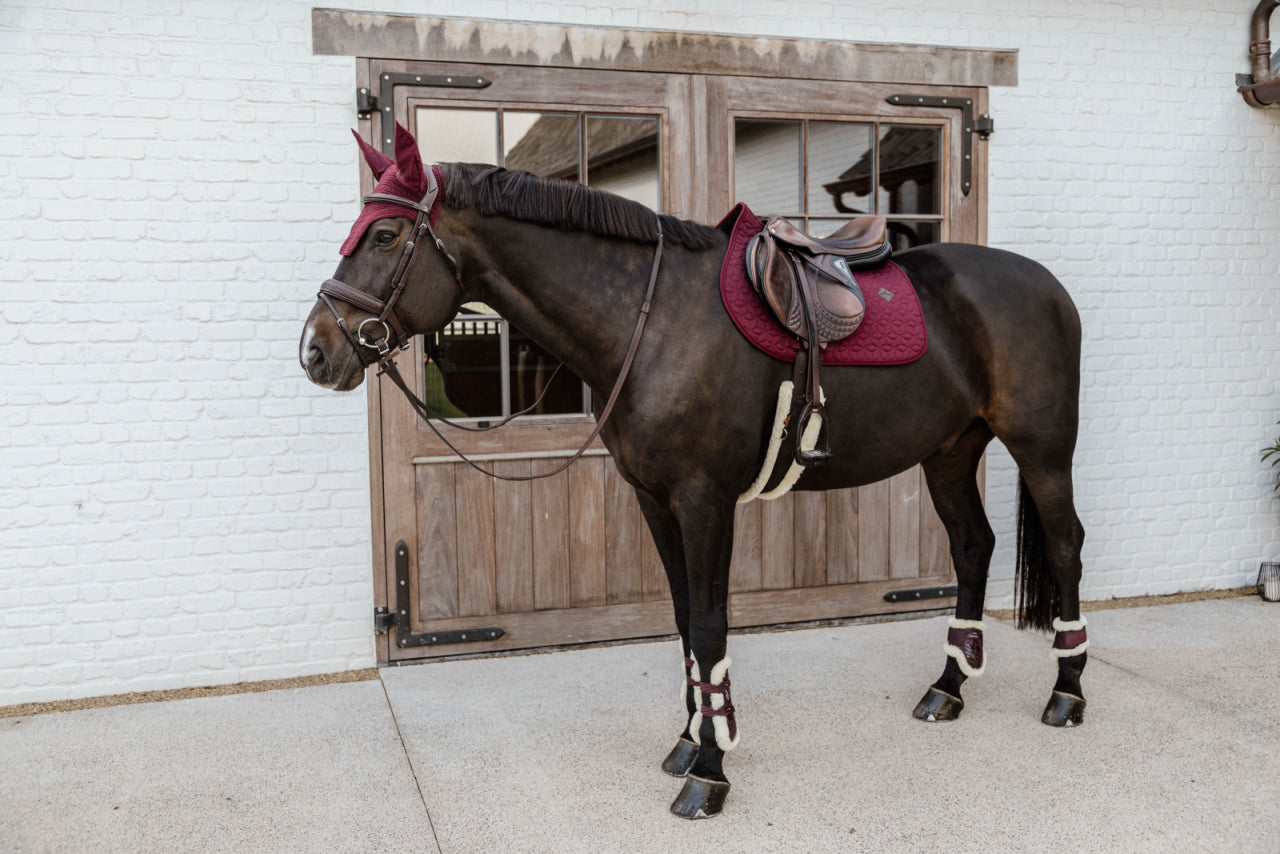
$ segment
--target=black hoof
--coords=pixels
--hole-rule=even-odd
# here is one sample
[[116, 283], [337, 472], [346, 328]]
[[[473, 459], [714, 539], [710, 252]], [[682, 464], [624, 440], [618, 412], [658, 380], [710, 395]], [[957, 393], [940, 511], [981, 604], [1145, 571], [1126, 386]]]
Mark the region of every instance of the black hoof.
[[931, 722], [950, 721], [958, 718], [964, 706], [963, 699], [950, 695], [931, 686], [913, 712], [913, 716], [919, 720]]
[[685, 780], [683, 788], [671, 806], [671, 811], [678, 816], [689, 819], [701, 819], [713, 817], [721, 813], [730, 788], [730, 783], [704, 779], [690, 774]]
[[1042, 723], [1057, 727], [1071, 727], [1083, 724], [1086, 701], [1081, 697], [1054, 690], [1042, 716]]
[[662, 763], [661, 767], [664, 772], [675, 777], [686, 777], [698, 754], [699, 746], [688, 739], [681, 738]]

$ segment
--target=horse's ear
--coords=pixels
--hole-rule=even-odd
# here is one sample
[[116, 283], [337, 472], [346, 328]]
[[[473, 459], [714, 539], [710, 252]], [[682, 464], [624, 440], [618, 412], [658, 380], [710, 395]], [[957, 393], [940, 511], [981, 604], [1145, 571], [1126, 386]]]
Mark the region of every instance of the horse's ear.
[[381, 178], [386, 169], [395, 163], [393, 159], [370, 145], [353, 129], [351, 130], [360, 148], [366, 162], [374, 174], [375, 181]]
[[395, 132], [395, 162], [401, 179], [409, 186], [426, 191], [426, 183], [425, 172], [421, 154], [416, 141], [409, 131], [397, 121]]

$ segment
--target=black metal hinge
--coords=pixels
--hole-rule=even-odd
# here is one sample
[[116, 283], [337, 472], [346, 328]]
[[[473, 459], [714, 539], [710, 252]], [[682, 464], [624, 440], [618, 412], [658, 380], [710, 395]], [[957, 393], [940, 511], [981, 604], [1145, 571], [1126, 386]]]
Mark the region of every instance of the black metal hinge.
[[972, 136], [976, 134], [985, 141], [994, 131], [994, 122], [988, 113], [974, 117], [972, 99], [952, 96], [938, 96], [903, 93], [887, 96], [886, 101], [897, 106], [910, 107], [941, 107], [961, 110], [963, 131], [961, 135], [961, 187], [964, 195], [969, 195], [972, 187]]
[[958, 595], [958, 585], [900, 590], [891, 591], [884, 594], [883, 599], [892, 603], [930, 599], [954, 597]]
[[374, 614], [374, 634], [385, 634], [395, 628], [395, 645], [400, 648], [407, 648], [460, 643], [470, 643], [494, 640], [505, 636], [505, 630], [499, 627], [482, 627], [443, 631], [415, 633], [411, 631], [409, 617], [409, 553], [406, 543], [402, 540], [396, 544], [394, 559], [396, 591], [396, 607], [393, 613], [384, 606], [376, 606]]
[[380, 149], [388, 155], [394, 155], [394, 137], [390, 131], [393, 127], [394, 87], [403, 85], [443, 88], [481, 89], [490, 86], [492, 81], [482, 76], [402, 73], [385, 72], [379, 75], [379, 87], [376, 96], [370, 88], [357, 88], [356, 99], [357, 113], [360, 118], [369, 118], [376, 111], [383, 117]]

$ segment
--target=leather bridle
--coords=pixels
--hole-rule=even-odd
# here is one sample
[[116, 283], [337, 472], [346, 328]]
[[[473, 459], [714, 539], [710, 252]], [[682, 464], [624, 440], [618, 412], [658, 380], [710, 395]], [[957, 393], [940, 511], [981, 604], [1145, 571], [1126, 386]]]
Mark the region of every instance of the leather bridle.
[[[390, 194], [374, 193], [363, 197], [362, 203], [386, 202], [417, 210], [413, 229], [392, 276], [389, 296], [383, 300], [336, 279], [328, 279], [321, 286], [318, 297], [328, 307], [364, 368], [379, 365], [378, 376], [386, 375], [400, 389], [415, 411], [442, 442], [464, 462], [474, 469], [493, 478], [510, 481], [525, 481], [554, 476], [565, 470], [582, 456], [604, 427], [633, 364], [647, 319], [659, 271], [664, 242], [660, 219], [654, 214], [657, 242], [647, 289], [624, 361], [609, 397], [590, 435], [576, 453], [563, 463], [550, 471], [528, 476], [501, 475], [476, 465], [441, 434], [432, 419], [469, 431], [484, 431], [496, 428], [534, 410], [540, 403], [555, 379], [554, 373], [531, 406], [484, 428], [456, 424], [442, 417], [409, 389], [394, 361], [396, 352], [408, 349], [412, 343], [395, 313], [395, 305], [405, 288], [407, 276], [424, 236], [429, 236], [447, 263], [460, 290], [463, 286], [458, 265], [432, 228], [432, 212], [437, 207], [440, 188], [433, 167], [426, 170], [428, 189], [423, 198], [417, 201]], [[337, 299], [376, 316], [362, 320], [353, 333], [331, 298]], [[365, 328], [376, 323], [381, 329], [381, 336], [366, 334]], [[375, 350], [377, 358], [367, 358], [365, 350]]]
[[[418, 211], [409, 240], [405, 243], [398, 263], [392, 275], [390, 293], [385, 301], [336, 279], [328, 279], [321, 286], [318, 297], [328, 307], [365, 368], [377, 364], [383, 368], [393, 360], [395, 349], [405, 350], [412, 344], [395, 312], [395, 306], [404, 290], [408, 275], [423, 237], [428, 235], [448, 264], [460, 289], [462, 285], [456, 260], [448, 252], [432, 227], [431, 215], [438, 199], [439, 189], [434, 167], [426, 170], [428, 189], [423, 198], [417, 201], [386, 193], [374, 193], [363, 197], [362, 203], [387, 202]], [[333, 303], [331, 296], [374, 315], [361, 321], [353, 333]], [[381, 336], [364, 332], [372, 323], [381, 328]], [[366, 349], [376, 350], [377, 358], [366, 358]]]

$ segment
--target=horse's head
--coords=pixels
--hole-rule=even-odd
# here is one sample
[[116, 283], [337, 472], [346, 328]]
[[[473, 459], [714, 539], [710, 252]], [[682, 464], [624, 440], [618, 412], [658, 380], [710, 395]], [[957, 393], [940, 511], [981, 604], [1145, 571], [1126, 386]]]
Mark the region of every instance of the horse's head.
[[318, 385], [338, 390], [352, 390], [362, 382], [365, 367], [377, 363], [396, 348], [407, 346], [413, 335], [440, 329], [455, 316], [463, 300], [455, 263], [435, 237], [434, 227], [445, 194], [439, 169], [424, 166], [416, 141], [406, 129], [396, 124], [394, 160], [355, 137], [378, 182], [339, 252], [344, 256], [331, 279], [326, 281], [306, 322], [300, 342], [300, 361], [309, 378]]

